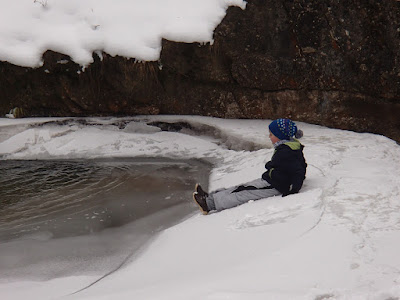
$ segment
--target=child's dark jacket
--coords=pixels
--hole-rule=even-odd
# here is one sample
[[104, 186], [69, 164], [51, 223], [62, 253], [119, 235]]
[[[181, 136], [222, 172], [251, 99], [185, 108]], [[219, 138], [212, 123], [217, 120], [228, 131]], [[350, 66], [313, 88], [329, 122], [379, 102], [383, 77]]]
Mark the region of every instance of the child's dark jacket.
[[295, 140], [280, 145], [276, 148], [274, 154], [269, 162], [266, 163], [265, 168], [268, 170], [262, 174], [262, 178], [270, 183], [272, 187], [281, 192], [283, 196], [290, 194], [298, 193], [302, 186], [305, 177], [307, 165], [304, 158], [303, 151], [304, 146]]

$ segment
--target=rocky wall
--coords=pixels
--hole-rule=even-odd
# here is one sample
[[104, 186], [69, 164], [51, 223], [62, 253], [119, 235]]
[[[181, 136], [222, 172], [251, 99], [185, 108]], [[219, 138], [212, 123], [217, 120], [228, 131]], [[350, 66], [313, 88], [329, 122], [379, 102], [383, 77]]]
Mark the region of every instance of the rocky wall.
[[28, 116], [95, 116], [149, 114], [192, 114], [231, 118], [267, 118], [288, 117], [301, 121], [363, 132], [381, 133], [400, 142], [400, 2], [394, 0], [372, 1], [365, 0], [343, 1], [323, 1], [249, 0], [245, 11], [235, 7], [230, 7], [225, 18], [215, 31], [213, 45], [208, 45], [178, 43], [164, 40], [160, 60], [156, 62], [137, 62], [133, 59], [94, 54], [95, 62], [84, 70], [64, 55], [48, 51], [44, 55], [44, 65], [36, 69], [19, 67], [0, 61], [0, 114], [6, 114], [12, 107], [21, 107]]

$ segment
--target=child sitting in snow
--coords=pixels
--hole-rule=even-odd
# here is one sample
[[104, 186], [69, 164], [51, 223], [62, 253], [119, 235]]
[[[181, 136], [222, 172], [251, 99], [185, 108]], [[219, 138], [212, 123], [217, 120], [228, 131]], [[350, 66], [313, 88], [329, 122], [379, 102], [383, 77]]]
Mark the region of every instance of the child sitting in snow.
[[270, 123], [269, 128], [269, 137], [274, 146], [275, 151], [270, 161], [266, 163], [265, 167], [267, 171], [263, 173], [261, 178], [255, 180], [244, 184], [226, 189], [217, 190], [209, 194], [204, 191], [199, 184], [196, 184], [195, 191], [193, 197], [203, 214], [207, 214], [213, 210], [219, 211], [237, 206], [252, 200], [256, 200], [273, 196], [280, 195], [285, 196], [291, 194], [298, 193], [302, 186], [305, 177], [307, 165], [304, 158], [303, 151], [304, 146], [294, 137], [299, 138], [302, 136], [302, 131], [298, 129], [294, 122], [289, 119], [277, 119]]

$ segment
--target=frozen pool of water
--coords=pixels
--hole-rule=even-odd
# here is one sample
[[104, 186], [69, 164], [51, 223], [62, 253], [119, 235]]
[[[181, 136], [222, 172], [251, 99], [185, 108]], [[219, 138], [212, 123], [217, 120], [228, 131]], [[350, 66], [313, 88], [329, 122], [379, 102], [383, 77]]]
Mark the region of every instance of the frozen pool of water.
[[117, 268], [127, 260], [133, 258], [144, 245], [161, 230], [173, 225], [189, 215], [197, 212], [197, 208], [192, 201], [191, 194], [196, 181], [207, 182], [210, 166], [200, 161], [179, 161], [164, 159], [143, 159], [134, 159], [19, 161], [2, 161], [0, 165], [0, 267], [1, 271], [0, 280], [25, 277], [43, 280], [57, 277], [81, 274], [103, 274]]

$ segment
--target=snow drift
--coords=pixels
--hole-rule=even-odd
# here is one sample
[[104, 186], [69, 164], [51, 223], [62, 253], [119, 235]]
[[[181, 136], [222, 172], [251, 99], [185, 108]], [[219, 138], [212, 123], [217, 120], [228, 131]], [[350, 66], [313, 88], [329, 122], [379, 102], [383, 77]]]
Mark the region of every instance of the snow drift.
[[[98, 277], [83, 276], [61, 277], [42, 282], [24, 281], [0, 282], [0, 295], [7, 299], [24, 299], [29, 298], [52, 299], [68, 295], [69, 299], [308, 299], [369, 299], [380, 300], [400, 298], [400, 214], [400, 147], [393, 141], [382, 136], [331, 129], [298, 122], [305, 135], [301, 140], [305, 147], [304, 153], [308, 163], [307, 178], [301, 193], [284, 197], [275, 197], [248, 203], [239, 207], [206, 216], [198, 214], [162, 232], [154, 242], [138, 257], [126, 264], [123, 269], [101, 280], [86, 290], [72, 294], [97, 281]], [[264, 164], [272, 155], [273, 149], [267, 138], [268, 120], [225, 120], [200, 117], [153, 116], [118, 119], [88, 119], [84, 122], [36, 124], [55, 120], [49, 119], [0, 120], [0, 151], [3, 159], [78, 158], [121, 156], [148, 156], [176, 158], [201, 158], [215, 163], [210, 180], [210, 189], [232, 185], [257, 178], [263, 172]], [[195, 127], [203, 124], [208, 130], [212, 127], [226, 139], [255, 142], [266, 147], [253, 151], [233, 150], [217, 136], [161, 131], [146, 124], [154, 122], [187, 122]]]

